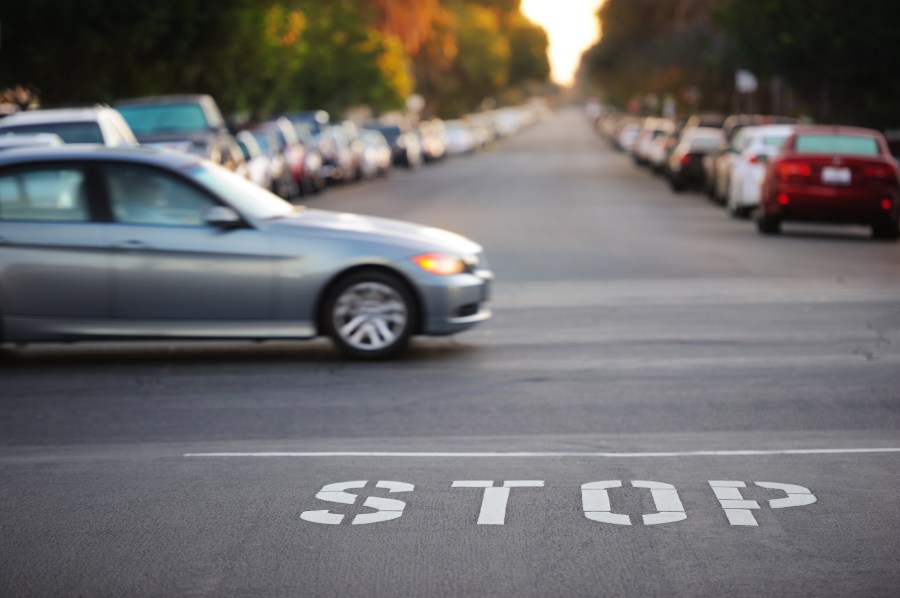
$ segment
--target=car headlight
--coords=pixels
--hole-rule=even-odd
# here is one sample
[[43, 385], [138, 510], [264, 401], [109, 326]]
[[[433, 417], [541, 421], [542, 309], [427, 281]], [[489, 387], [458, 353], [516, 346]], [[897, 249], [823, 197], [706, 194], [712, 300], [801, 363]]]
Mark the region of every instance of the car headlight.
[[440, 253], [429, 253], [415, 256], [411, 260], [424, 270], [430, 273], [438, 275], [452, 275], [461, 273], [467, 271], [467, 265], [465, 261], [458, 256]]

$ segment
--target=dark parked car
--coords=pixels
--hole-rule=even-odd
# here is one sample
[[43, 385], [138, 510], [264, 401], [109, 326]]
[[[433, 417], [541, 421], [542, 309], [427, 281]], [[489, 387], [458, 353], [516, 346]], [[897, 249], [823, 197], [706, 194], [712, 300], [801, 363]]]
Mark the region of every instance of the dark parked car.
[[398, 221], [296, 207], [232, 172], [188, 154], [141, 149], [117, 150], [92, 145], [0, 152], [0, 341], [18, 343], [104, 339], [303, 339], [327, 334], [343, 352], [358, 358], [379, 358], [398, 354], [413, 334], [444, 335], [463, 331], [491, 316], [486, 307], [491, 277], [479, 244], [446, 231]]
[[392, 148], [393, 164], [412, 168], [416, 168], [422, 165], [424, 158], [421, 143], [417, 134], [411, 131], [404, 131], [401, 126], [377, 123], [369, 123], [365, 127], [381, 132]]
[[208, 94], [145, 97], [119, 101], [114, 106], [127, 121], [141, 145], [161, 147], [192, 153], [224, 165], [234, 142], [215, 100]]
[[666, 171], [671, 187], [675, 191], [681, 191], [687, 188], [703, 188], [704, 182], [704, 175], [703, 158], [709, 153], [714, 151], [720, 146], [722, 134], [721, 129], [708, 127], [693, 127], [683, 133], [680, 140], [668, 157]]
[[780, 153], [770, 164], [763, 184], [762, 201], [757, 218], [758, 230], [765, 234], [779, 233], [783, 221], [799, 221], [858, 224], [871, 226], [875, 238], [897, 239], [900, 216], [900, 186], [897, 161], [891, 156], [886, 140], [880, 132], [870, 129], [830, 126], [804, 126], [797, 128], [784, 144]]

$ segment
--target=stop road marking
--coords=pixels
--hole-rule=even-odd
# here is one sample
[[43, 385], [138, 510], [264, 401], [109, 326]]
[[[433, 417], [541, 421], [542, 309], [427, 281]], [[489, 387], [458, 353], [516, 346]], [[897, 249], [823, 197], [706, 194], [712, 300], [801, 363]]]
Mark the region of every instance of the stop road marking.
[[[512, 480], [497, 482], [490, 480], [461, 480], [451, 482], [451, 488], [483, 488], [477, 525], [504, 525], [512, 488], [544, 488], [544, 480]], [[582, 509], [586, 518], [597, 523], [627, 526], [632, 525], [631, 516], [611, 511], [610, 491], [624, 488], [623, 480], [604, 480], [581, 484]], [[674, 523], [687, 519], [688, 515], [674, 486], [667, 483], [643, 480], [633, 480], [628, 483], [632, 489], [649, 490], [657, 512], [642, 514], [642, 523], [647, 526]], [[747, 487], [745, 482], [737, 480], [712, 480], [708, 483], [725, 514], [725, 518], [731, 526], [759, 526], [752, 512], [761, 508], [759, 502], [745, 499], [740, 490]], [[776, 495], [767, 501], [769, 509], [778, 509], [811, 505], [818, 500], [808, 488], [793, 484], [760, 481], [752, 483], [757, 487], [773, 491]], [[358, 514], [351, 520], [353, 525], [378, 523], [398, 519], [404, 514], [406, 503], [400, 500], [372, 496], [363, 501], [363, 506], [375, 509], [374, 513]], [[346, 505], [354, 505], [358, 496], [346, 490], [365, 488], [369, 481], [349, 481], [325, 485], [316, 495], [317, 500]], [[319, 524], [336, 525], [343, 523], [344, 515], [323, 509], [304, 511], [300, 517], [305, 521]], [[391, 493], [406, 493], [415, 491], [412, 484], [395, 481], [376, 481], [375, 488], [387, 489]]]

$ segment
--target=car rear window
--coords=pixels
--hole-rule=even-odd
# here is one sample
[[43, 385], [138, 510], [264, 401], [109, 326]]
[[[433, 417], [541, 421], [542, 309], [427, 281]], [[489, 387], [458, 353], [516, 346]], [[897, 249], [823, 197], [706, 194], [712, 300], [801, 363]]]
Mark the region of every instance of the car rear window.
[[26, 125], [10, 125], [2, 128], [2, 133], [29, 134], [48, 133], [57, 135], [66, 143], [77, 143], [104, 144], [104, 137], [98, 124], [93, 122], [76, 122], [74, 123], [45, 123]]
[[795, 151], [805, 153], [817, 153], [873, 156], [880, 155], [880, 150], [875, 138], [867, 136], [839, 135], [831, 134], [802, 134], [797, 137], [795, 144]]
[[715, 149], [719, 147], [720, 143], [720, 139], [716, 137], [696, 137], [690, 141], [690, 150], [693, 151]]

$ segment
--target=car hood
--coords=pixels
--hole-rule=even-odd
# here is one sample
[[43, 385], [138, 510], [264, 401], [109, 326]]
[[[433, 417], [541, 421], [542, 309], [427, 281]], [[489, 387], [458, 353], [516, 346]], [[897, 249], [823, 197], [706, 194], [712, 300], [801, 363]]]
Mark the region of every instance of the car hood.
[[307, 208], [277, 219], [270, 224], [281, 232], [288, 233], [302, 229], [312, 233], [319, 233], [336, 238], [404, 247], [414, 251], [445, 251], [463, 255], [480, 253], [483, 249], [480, 245], [465, 237], [445, 230], [397, 220], [324, 210]]

